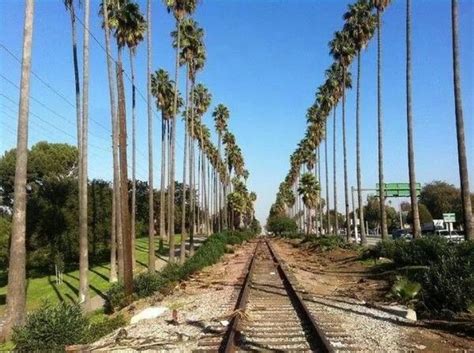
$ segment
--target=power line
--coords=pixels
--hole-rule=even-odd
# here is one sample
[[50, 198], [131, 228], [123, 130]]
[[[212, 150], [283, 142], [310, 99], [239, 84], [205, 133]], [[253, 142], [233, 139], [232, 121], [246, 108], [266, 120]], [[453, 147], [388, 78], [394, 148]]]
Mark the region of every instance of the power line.
[[[49, 122], [45, 119], [42, 118], [42, 117], [35, 113], [30, 111], [29, 114], [35, 117], [47, 125], [64, 134], [68, 136], [74, 140], [76, 140], [76, 137], [70, 134], [66, 131]], [[96, 145], [89, 142], [88, 145], [89, 146], [108, 153], [111, 152], [101, 147]], [[9, 110], [14, 114], [18, 114], [19, 113], [12, 108], [5, 105], [3, 105], [3, 107], [8, 109]], [[10, 115], [14, 120], [15, 118], [16, 117]]]
[[[31, 73], [44, 85], [64, 101], [73, 108], [77, 107], [63, 94], [56, 89], [54, 88], [37, 74], [31, 69]], [[19, 57], [17, 56], [10, 50], [4, 45], [0, 42], [0, 48], [7, 52], [11, 57], [13, 57], [21, 66], [21, 61]], [[110, 133], [109, 129], [99, 122], [93, 118], [90, 118], [90, 120], [97, 124], [97, 125], [101, 127], [109, 133]]]
[[[45, 109], [49, 111], [53, 114], [67, 122], [69, 124], [75, 127], [76, 125], [63, 115], [62, 115], [58, 113], [54, 110], [31, 95], [29, 95], [30, 98]], [[0, 77], [19, 90], [20, 90], [20, 87], [13, 82], [2, 74], [0, 72]], [[2, 93], [0, 93], [0, 95], [4, 97], [8, 100], [14, 104], [16, 104], [16, 102], [11, 98], [7, 96]], [[89, 134], [97, 138], [107, 141], [105, 137], [94, 134], [89, 132]]]

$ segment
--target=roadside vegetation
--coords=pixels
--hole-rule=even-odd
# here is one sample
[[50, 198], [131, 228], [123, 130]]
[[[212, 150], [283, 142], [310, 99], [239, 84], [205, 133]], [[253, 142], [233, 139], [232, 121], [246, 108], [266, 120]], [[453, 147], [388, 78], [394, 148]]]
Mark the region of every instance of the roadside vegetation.
[[253, 238], [256, 233], [250, 231], [226, 231], [214, 234], [207, 238], [192, 257], [188, 258], [183, 265], [171, 263], [156, 273], [143, 272], [134, 277], [134, 294], [132, 298], [125, 296], [122, 283], [115, 283], [110, 286], [106, 293], [107, 302], [104, 308], [90, 314], [85, 314], [78, 304], [71, 302], [62, 302], [54, 304], [43, 302], [39, 308], [28, 314], [24, 325], [15, 327], [12, 341], [15, 349], [19, 351], [31, 351], [44, 350], [63, 351], [66, 345], [84, 344], [91, 343], [120, 327], [126, 325], [127, 321], [119, 310], [136, 300], [158, 294], [166, 295], [170, 293], [177, 284], [205, 267], [216, 263], [229, 250], [228, 246], [240, 244]]

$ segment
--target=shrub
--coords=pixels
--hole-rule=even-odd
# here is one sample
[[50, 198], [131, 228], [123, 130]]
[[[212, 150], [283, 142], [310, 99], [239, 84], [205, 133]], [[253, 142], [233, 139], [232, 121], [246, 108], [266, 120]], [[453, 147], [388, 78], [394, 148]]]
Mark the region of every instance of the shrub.
[[436, 263], [430, 266], [429, 270], [423, 273], [421, 282], [424, 291], [422, 291], [424, 303], [429, 310], [435, 312], [440, 312], [444, 309], [456, 312], [463, 311], [467, 311], [474, 302], [474, 262], [462, 257], [457, 256], [452, 254], [451, 256], [444, 256]]
[[127, 324], [127, 322], [122, 315], [118, 315], [114, 317], [100, 316], [96, 320], [91, 320], [90, 328], [86, 339], [87, 343], [91, 343], [96, 341], [102, 337]]
[[16, 350], [23, 352], [40, 351], [63, 351], [65, 345], [84, 343], [86, 339], [89, 329], [89, 323], [87, 318], [83, 316], [81, 308], [78, 305], [63, 303], [53, 306], [45, 303], [39, 310], [27, 315], [25, 326], [15, 327], [12, 339], [16, 346]]
[[268, 219], [267, 224], [267, 230], [277, 235], [287, 234], [289, 233], [293, 233], [297, 231], [297, 225], [295, 221], [291, 218], [284, 216], [273, 216]]
[[333, 250], [337, 248], [342, 248], [346, 247], [345, 241], [340, 237], [336, 236], [323, 236], [319, 237], [315, 237], [307, 238], [307, 240], [313, 247], [322, 251], [326, 251]]
[[116, 308], [120, 308], [124, 307], [129, 304], [129, 299], [128, 301], [125, 295], [123, 283], [117, 282], [112, 284], [109, 288], [106, 293], [106, 300], [105, 307], [108, 312], [112, 312]]
[[392, 260], [395, 266], [400, 270], [405, 267], [420, 266], [425, 266], [425, 268], [419, 268], [412, 271], [403, 270], [407, 278], [420, 283], [422, 288], [421, 293], [424, 307], [430, 311], [436, 313], [446, 310], [457, 312], [462, 311], [467, 311], [474, 301], [474, 242], [468, 241], [458, 244], [453, 244], [440, 237], [425, 237], [408, 242], [403, 240], [389, 241], [382, 241], [368, 252], [373, 258], [386, 257]]
[[411, 281], [405, 277], [397, 276], [397, 280], [393, 285], [391, 289], [391, 294], [395, 297], [399, 299], [403, 302], [408, 302], [414, 299], [419, 293], [421, 289], [421, 285], [417, 282]]
[[[156, 274], [144, 273], [140, 274], [134, 278], [134, 282], [135, 298], [142, 298], [147, 297], [156, 292], [166, 293], [173, 287], [176, 282], [186, 279], [192, 274], [207, 266], [211, 265], [217, 262], [221, 256], [225, 254], [227, 244], [239, 244], [252, 238], [255, 234], [250, 231], [228, 231], [214, 234], [205, 240], [202, 245], [191, 258], [187, 259], [183, 265], [173, 264], [169, 264]], [[119, 283], [115, 283], [109, 289], [106, 294], [107, 298], [106, 306], [107, 310], [111, 311], [122, 308], [129, 304], [130, 300], [125, 297], [123, 285]]]

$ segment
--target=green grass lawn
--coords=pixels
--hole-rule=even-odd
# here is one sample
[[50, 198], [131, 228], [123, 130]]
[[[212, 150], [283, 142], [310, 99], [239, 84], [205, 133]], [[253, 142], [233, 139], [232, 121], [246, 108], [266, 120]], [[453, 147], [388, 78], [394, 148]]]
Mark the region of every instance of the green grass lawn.
[[[42, 277], [27, 279], [27, 310], [29, 311], [38, 308], [44, 300], [53, 303], [63, 301], [77, 302], [79, 283], [79, 270], [70, 272], [64, 273], [63, 278], [63, 283], [58, 285], [54, 275], [50, 275]], [[109, 281], [110, 263], [104, 263], [90, 268], [89, 273], [89, 292], [91, 297], [98, 295], [105, 297], [105, 293], [110, 285]], [[148, 237], [136, 238], [135, 251], [137, 265], [136, 272], [141, 272], [146, 268], [148, 261]], [[5, 299], [7, 288], [6, 284], [0, 288], [0, 316], [4, 313], [5, 307]], [[164, 255], [168, 253], [168, 247], [165, 243], [160, 254]], [[180, 245], [181, 235], [176, 235], [176, 245]], [[159, 240], [157, 238], [155, 249], [158, 249]]]

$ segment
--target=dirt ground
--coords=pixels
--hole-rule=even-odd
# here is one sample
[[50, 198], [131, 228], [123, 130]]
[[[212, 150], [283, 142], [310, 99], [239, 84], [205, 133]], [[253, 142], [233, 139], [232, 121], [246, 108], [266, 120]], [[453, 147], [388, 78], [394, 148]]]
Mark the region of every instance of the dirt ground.
[[[357, 313], [350, 318], [341, 312], [339, 320], [346, 324], [350, 330], [352, 322], [347, 322], [354, 319], [357, 321], [357, 316], [366, 314], [360, 306], [366, 306], [368, 310], [373, 310], [373, 304], [390, 304], [391, 300], [386, 295], [390, 288], [387, 276], [373, 271], [370, 264], [359, 262], [356, 251], [340, 249], [326, 252], [318, 252], [306, 249], [298, 245], [293, 241], [275, 240], [274, 244], [279, 254], [289, 265], [299, 283], [309, 294], [338, 302], [352, 300], [358, 305]], [[403, 350], [429, 352], [474, 351], [474, 338], [462, 330], [457, 330], [455, 322], [436, 322], [424, 320], [418, 320], [417, 322], [397, 321], [390, 319], [389, 331], [398, 331], [396, 338], [399, 341], [396, 346]], [[381, 330], [380, 335], [376, 330], [389, 320], [381, 316], [370, 314], [372, 320], [379, 320], [372, 323], [365, 317], [363, 323], [367, 322], [369, 326], [374, 325], [369, 331], [366, 338], [373, 339], [376, 344], [378, 333], [381, 339], [388, 333]], [[387, 352], [387, 347], [373, 345], [376, 350], [381, 349]], [[355, 324], [355, 329], [363, 331], [365, 327], [359, 327]]]
[[[200, 341], [210, 329], [215, 327], [224, 329], [226, 321], [233, 312], [240, 286], [243, 281], [248, 262], [255, 248], [255, 242], [248, 242], [244, 244], [233, 247], [233, 252], [225, 255], [217, 264], [205, 268], [177, 286], [170, 295], [164, 296], [160, 294], [140, 300], [125, 308], [121, 312], [128, 320], [144, 309], [151, 307], [162, 307], [167, 308], [166, 312], [157, 318], [140, 321], [117, 330], [88, 347], [92, 352], [133, 352], [137, 351], [156, 352], [189, 352], [197, 348]], [[176, 314], [176, 318], [173, 318], [173, 310]]]

